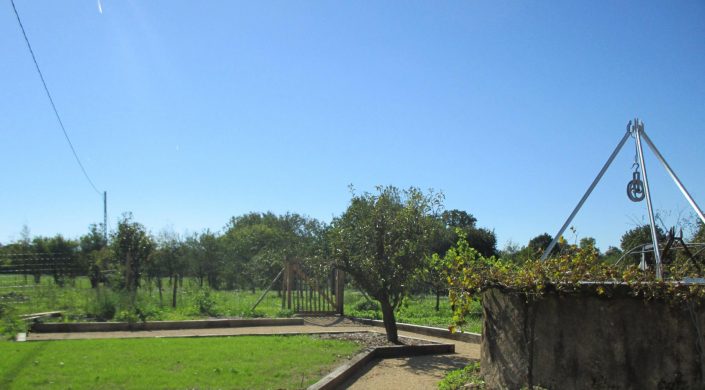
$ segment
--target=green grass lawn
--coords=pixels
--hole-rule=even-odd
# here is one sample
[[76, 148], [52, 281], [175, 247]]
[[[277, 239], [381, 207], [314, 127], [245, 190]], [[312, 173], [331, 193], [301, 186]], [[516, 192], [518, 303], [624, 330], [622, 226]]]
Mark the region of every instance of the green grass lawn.
[[0, 389], [33, 389], [37, 388], [74, 389], [162, 389], [166, 388], [279, 389], [305, 388], [324, 376], [343, 360], [357, 352], [359, 348], [353, 341], [324, 340], [308, 336], [241, 336], [217, 338], [78, 340], [16, 343], [0, 342]]
[[[187, 279], [177, 290], [177, 308], [171, 306], [172, 292], [166, 278], [161, 298], [155, 283], [145, 283], [139, 288], [135, 301], [141, 312], [149, 320], [179, 320], [210, 317], [289, 317], [293, 313], [281, 309], [281, 300], [276, 291], [271, 291], [253, 312], [252, 308], [263, 291], [219, 291], [200, 288], [193, 279]], [[64, 312], [64, 320], [73, 321], [83, 321], [96, 318], [112, 309], [114, 315], [107, 319], [126, 320], [125, 310], [131, 306], [131, 300], [126, 294], [103, 287], [93, 290], [87, 277], [78, 277], [67, 282], [63, 287], [57, 286], [49, 276], [42, 277], [40, 284], [34, 284], [31, 279], [26, 282], [18, 276], [0, 275], [0, 299], [3, 295], [12, 294], [14, 299], [12, 304], [16, 312], [20, 314], [60, 310]], [[204, 302], [209, 309], [204, 312]]]
[[[452, 316], [452, 312], [448, 298], [443, 295], [440, 299], [439, 311], [435, 311], [436, 296], [429, 294], [419, 294], [421, 295], [409, 296], [406, 300], [396, 312], [396, 318], [397, 322], [436, 327], [445, 328], [449, 326]], [[345, 314], [350, 316], [382, 320], [382, 313], [378, 306], [369, 304], [360, 292], [352, 290], [346, 290], [345, 295]], [[474, 302], [471, 315], [466, 318], [468, 324], [463, 327], [464, 331], [480, 333], [482, 329], [482, 309], [479, 302]]]
[[[165, 287], [161, 299], [155, 284], [144, 283], [139, 290], [132, 309], [128, 309], [131, 305], [127, 295], [107, 288], [91, 289], [87, 278], [79, 277], [70, 281], [63, 287], [56, 286], [51, 277], [45, 276], [37, 287], [31, 280], [24, 287], [15, 291], [28, 299], [13, 305], [17, 314], [59, 310], [64, 311], [64, 321], [83, 321], [100, 317], [100, 313], [112, 310], [112, 315], [104, 318], [118, 321], [163, 320], [179, 320], [212, 317], [285, 317], [293, 315], [291, 311], [281, 309], [281, 300], [276, 291], [270, 291], [255, 310], [250, 310], [263, 291], [220, 291], [203, 289], [198, 286], [194, 279], [185, 279], [182, 287], [177, 290], [177, 308], [171, 308], [171, 291], [166, 278], [164, 282]], [[447, 328], [453, 315], [446, 295], [441, 297], [439, 310], [435, 311], [435, 296], [431, 294], [422, 294], [409, 297], [396, 313], [397, 322]], [[362, 318], [381, 319], [382, 315], [378, 306], [369, 304], [361, 293], [352, 288], [345, 291], [345, 314]], [[471, 314], [467, 317], [468, 323], [463, 329], [472, 332], [481, 332], [482, 322], [482, 312], [480, 304], [476, 301]], [[4, 284], [8, 285], [9, 275], [0, 275], [0, 287]], [[138, 309], [142, 318], [135, 317], [134, 306]], [[0, 288], [0, 295], [10, 290]]]

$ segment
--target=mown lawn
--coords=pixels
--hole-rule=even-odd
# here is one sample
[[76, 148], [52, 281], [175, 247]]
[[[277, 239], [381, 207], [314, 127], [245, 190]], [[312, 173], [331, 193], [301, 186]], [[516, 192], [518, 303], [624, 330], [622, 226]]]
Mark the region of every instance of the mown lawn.
[[[435, 310], [436, 298], [433, 294], [421, 294], [408, 297], [395, 314], [397, 322], [444, 328], [449, 327], [452, 317], [452, 312], [448, 298], [444, 296], [440, 298], [439, 310]], [[345, 290], [345, 314], [350, 316], [382, 320], [382, 313], [377, 304], [368, 302], [360, 292], [352, 290]], [[463, 331], [481, 333], [482, 329], [482, 309], [479, 302], [473, 302], [472, 312], [466, 319], [468, 323], [463, 327]]]
[[356, 353], [359, 348], [354, 342], [335, 340], [323, 340], [308, 336], [242, 336], [217, 338], [77, 340], [15, 343], [0, 341], [0, 389], [33, 389], [38, 388], [61, 389], [162, 389], [166, 388], [279, 389], [305, 388], [320, 379], [344, 359]]

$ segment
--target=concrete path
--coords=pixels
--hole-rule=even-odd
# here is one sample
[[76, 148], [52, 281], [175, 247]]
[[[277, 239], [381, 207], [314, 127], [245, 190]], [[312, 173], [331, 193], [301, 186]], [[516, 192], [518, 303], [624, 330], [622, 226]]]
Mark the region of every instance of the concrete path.
[[[449, 355], [434, 355], [378, 360], [371, 363], [345, 384], [345, 388], [358, 389], [436, 389], [438, 383], [448, 371], [463, 367], [473, 360], [480, 359], [480, 345], [471, 343], [427, 336], [404, 331], [400, 331], [398, 335], [438, 342], [455, 344], [456, 353]], [[27, 341], [83, 339], [175, 337], [210, 337], [244, 335], [272, 335], [353, 332], [384, 332], [383, 328], [358, 324], [347, 319], [336, 317], [314, 317], [305, 319], [305, 325], [198, 329], [147, 331], [90, 332], [76, 333], [30, 333], [27, 337]]]

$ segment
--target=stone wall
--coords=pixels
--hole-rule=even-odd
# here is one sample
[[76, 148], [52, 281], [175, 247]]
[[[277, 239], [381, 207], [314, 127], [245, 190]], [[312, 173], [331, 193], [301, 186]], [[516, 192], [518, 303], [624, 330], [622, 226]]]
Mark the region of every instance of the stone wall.
[[705, 368], [701, 352], [703, 341], [698, 335], [705, 325], [705, 311], [701, 304], [691, 310], [684, 304], [679, 306], [657, 301], [646, 301], [623, 294], [608, 299], [585, 293], [562, 295], [550, 293], [532, 300], [521, 294], [492, 289], [483, 294], [484, 325], [483, 329], [481, 371], [490, 388], [518, 389], [531, 384], [550, 389], [705, 389]]

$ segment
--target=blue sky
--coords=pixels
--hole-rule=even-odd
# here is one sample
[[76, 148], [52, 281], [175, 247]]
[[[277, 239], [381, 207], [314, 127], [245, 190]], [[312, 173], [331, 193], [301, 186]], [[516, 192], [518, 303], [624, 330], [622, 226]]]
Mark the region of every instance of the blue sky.
[[[557, 231], [624, 133], [627, 122], [636, 116], [700, 205], [705, 205], [705, 70], [705, 3], [700, 1], [546, 2], [270, 2], [102, 1], [102, 14], [95, 1], [15, 1], [62, 119], [87, 170], [99, 189], [108, 191], [110, 225], [126, 210], [155, 233], [167, 227], [178, 232], [222, 229], [230, 217], [251, 211], [297, 212], [327, 221], [344, 211], [350, 198], [349, 183], [359, 191], [373, 190], [375, 185], [416, 186], [444, 191], [446, 208], [460, 208], [477, 216], [480, 225], [495, 229], [501, 248], [510, 240], [521, 245], [537, 234]], [[0, 162], [3, 185], [0, 194], [0, 242], [17, 239], [24, 224], [35, 234], [77, 236], [102, 219], [102, 201], [83, 177], [52, 114], [9, 2], [0, 7]], [[646, 219], [645, 203], [629, 203], [625, 193], [635, 149], [630, 141], [573, 223], [579, 237], [594, 236], [601, 248], [618, 244], [621, 233]], [[688, 205], [653, 157], [646, 152], [655, 205], [667, 227], [691, 213]]]

